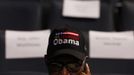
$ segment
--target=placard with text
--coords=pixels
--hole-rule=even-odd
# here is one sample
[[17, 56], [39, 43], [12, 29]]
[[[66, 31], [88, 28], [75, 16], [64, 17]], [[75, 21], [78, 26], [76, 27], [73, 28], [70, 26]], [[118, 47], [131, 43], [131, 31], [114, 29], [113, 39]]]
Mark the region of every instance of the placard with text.
[[48, 43], [48, 39], [50, 34], [50, 30], [33, 31], [15, 31], [7, 30], [6, 33], [6, 41], [5, 39], [6, 43], [5, 41], [6, 45], [6, 49], [5, 47], [6, 51], [5, 54], [7, 59], [22, 58], [37, 58], [44, 57], [44, 56], [46, 53]]
[[63, 6], [62, 15], [65, 17], [82, 18], [93, 18], [97, 19], [100, 18], [100, 0], [63, 0]]
[[90, 49], [89, 54], [91, 58], [104, 58], [119, 59], [134, 59], [134, 34], [133, 34], [134, 32], [132, 31], [116, 32], [105, 32], [93, 31], [89, 31], [89, 47]]

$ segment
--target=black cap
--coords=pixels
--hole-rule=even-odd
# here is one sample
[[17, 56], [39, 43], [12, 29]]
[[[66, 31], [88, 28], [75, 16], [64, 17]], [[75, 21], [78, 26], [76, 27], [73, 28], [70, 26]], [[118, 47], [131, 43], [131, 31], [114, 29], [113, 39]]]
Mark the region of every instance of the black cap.
[[81, 32], [80, 31], [69, 28], [62, 28], [60, 29], [54, 29], [51, 33], [49, 39], [49, 41], [47, 53], [47, 57], [48, 59], [52, 59], [54, 57], [59, 55], [66, 54], [71, 55], [81, 60], [83, 60], [86, 55], [87, 49], [86, 51], [85, 40]]

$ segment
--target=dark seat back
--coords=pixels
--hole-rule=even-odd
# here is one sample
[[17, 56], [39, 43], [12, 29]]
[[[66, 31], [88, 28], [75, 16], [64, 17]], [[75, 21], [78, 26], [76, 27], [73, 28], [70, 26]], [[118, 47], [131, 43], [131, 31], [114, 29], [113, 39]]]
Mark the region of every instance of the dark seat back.
[[58, 27], [59, 26], [68, 25], [78, 28], [78, 29], [86, 31], [91, 30], [97, 30], [108, 31], [112, 31], [114, 30], [113, 17], [113, 10], [114, 2], [116, 1], [112, 0], [101, 0], [100, 13], [100, 18], [98, 19], [88, 18], [84, 19], [86, 18], [77, 18], [63, 17], [62, 14], [63, 0], [51, 0], [51, 4], [52, 4], [50, 12], [50, 15], [48, 21], [48, 28]]
[[24, 1], [20, 0], [16, 1], [12, 1], [8, 0], [9, 1], [5, 0], [7, 1], [0, 0], [0, 29], [3, 30], [7, 29], [22, 30], [35, 30], [42, 29], [41, 22], [41, 8], [40, 1], [38, 0], [39, 1], [32, 0], [34, 1]]

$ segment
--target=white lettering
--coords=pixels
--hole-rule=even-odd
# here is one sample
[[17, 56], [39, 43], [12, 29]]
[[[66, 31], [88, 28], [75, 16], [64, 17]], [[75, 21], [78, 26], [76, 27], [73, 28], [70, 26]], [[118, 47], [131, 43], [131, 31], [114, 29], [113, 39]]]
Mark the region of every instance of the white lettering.
[[53, 42], [54, 45], [57, 45], [58, 41], [58, 39], [55, 39]]
[[79, 41], [71, 39], [54, 39], [53, 43], [54, 45], [63, 44], [70, 44], [74, 45], [79, 46]]
[[61, 44], [63, 43], [62, 39], [59, 39], [58, 43], [59, 41], [59, 44]]
[[79, 41], [76, 41], [75, 44], [79, 46]]

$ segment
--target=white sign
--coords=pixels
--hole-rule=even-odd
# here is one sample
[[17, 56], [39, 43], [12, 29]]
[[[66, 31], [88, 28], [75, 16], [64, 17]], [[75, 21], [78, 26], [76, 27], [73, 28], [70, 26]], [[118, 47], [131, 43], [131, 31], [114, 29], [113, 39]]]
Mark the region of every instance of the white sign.
[[89, 54], [91, 58], [105, 58], [120, 59], [134, 59], [134, 36], [133, 31], [119, 32], [102, 32], [94, 31], [90, 31], [89, 34], [89, 39], [90, 37], [89, 43], [90, 41], [89, 47], [90, 49]]
[[13, 31], [7, 30], [6, 33], [6, 57], [7, 59], [20, 58], [33, 58], [44, 57], [44, 56], [46, 53], [48, 43], [48, 39], [50, 34], [50, 30], [33, 31]]
[[81, 18], [100, 18], [100, 0], [64, 0], [63, 3], [63, 10], [62, 15], [66, 17], [70, 17]]

